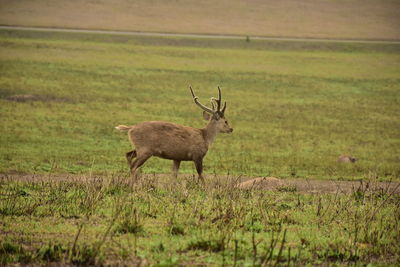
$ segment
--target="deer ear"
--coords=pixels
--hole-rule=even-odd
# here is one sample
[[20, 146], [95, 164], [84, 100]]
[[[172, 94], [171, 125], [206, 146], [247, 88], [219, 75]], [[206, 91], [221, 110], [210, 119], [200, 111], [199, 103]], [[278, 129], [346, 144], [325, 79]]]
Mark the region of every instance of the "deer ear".
[[208, 121], [209, 119], [210, 121], [211, 116], [208, 112], [204, 111], [203, 112], [203, 118]]

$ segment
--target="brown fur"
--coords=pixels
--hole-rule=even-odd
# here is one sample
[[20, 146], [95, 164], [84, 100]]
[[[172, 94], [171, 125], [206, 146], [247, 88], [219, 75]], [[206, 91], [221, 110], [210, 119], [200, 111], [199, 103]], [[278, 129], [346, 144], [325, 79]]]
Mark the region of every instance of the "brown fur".
[[208, 147], [204, 139], [205, 131], [202, 129], [197, 129], [172, 123], [156, 121], [152, 121], [148, 122], [144, 122], [131, 127], [128, 133], [129, 138], [132, 144], [134, 144], [139, 154], [146, 153], [165, 159], [176, 160], [194, 160], [199, 158], [203, 158], [207, 151]]

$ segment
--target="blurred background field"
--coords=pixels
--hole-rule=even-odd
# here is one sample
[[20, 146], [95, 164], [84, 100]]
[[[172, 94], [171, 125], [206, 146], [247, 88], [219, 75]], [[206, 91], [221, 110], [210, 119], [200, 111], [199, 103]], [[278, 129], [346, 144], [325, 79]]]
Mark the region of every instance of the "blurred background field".
[[184, 0], [165, 1], [161, 0], [137, 0], [133, 1], [123, 0], [116, 0], [112, 1], [102, 0], [85, 1], [81, 0], [61, 0], [57, 1], [45, 0], [22, 0], [16, 1], [0, 0], [0, 25], [15, 25], [66, 28], [118, 30], [160, 32], [225, 34], [289, 37], [348, 39], [367, 39], [400, 40], [400, 2], [396, 0], [301, 0], [283, 0], [279, 1], [265, 0], [221, 0], [217, 1], [209, 0], [202, 1]]
[[[222, 87], [223, 97], [227, 102], [226, 116], [235, 131], [230, 135], [219, 135], [205, 159], [205, 173], [260, 176], [354, 179], [373, 176], [383, 179], [398, 179], [400, 175], [400, 105], [400, 44], [377, 44], [310, 42], [293, 42], [250, 40], [232, 40], [129, 36], [0, 30], [0, 108], [2, 124], [0, 131], [0, 172], [47, 173], [104, 173], [127, 172], [124, 154], [131, 149], [126, 134], [115, 131], [114, 126], [121, 124], [132, 124], [148, 120], [163, 120], [198, 127], [204, 126], [199, 109], [193, 104], [188, 87], [190, 83], [203, 102], [216, 94], [217, 84]], [[154, 158], [145, 163], [144, 173], [169, 173], [171, 162]], [[339, 154], [351, 154], [359, 159], [355, 165], [340, 165], [335, 162]], [[182, 173], [195, 172], [191, 162], [182, 165]]]

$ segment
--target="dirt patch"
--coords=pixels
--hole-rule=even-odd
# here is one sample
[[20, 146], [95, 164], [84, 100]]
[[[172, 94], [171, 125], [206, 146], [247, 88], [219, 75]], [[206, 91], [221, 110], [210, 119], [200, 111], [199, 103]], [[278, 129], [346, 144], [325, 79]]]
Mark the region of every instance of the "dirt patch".
[[273, 190], [282, 187], [284, 184], [282, 180], [274, 177], [260, 177], [252, 179], [240, 183], [236, 186], [239, 188], [244, 189], [268, 189]]
[[16, 95], [12, 95], [5, 98], [6, 100], [14, 102], [32, 102], [36, 101], [47, 102], [71, 102], [71, 100], [67, 98], [50, 96], [48, 95], [38, 95], [22, 94], [18, 94]]
[[291, 179], [280, 179], [272, 177], [260, 177], [247, 180], [238, 184], [237, 187], [244, 189], [260, 189], [276, 191], [301, 192], [302, 193], [351, 193], [360, 190], [372, 190], [386, 192], [391, 192], [400, 194], [400, 182], [389, 182], [367, 181], [348, 181], [326, 180], [305, 179], [301, 178]]
[[[314, 194], [323, 193], [350, 193], [362, 190], [370, 190], [400, 194], [400, 182], [357, 181], [320, 180], [299, 178], [293, 179], [281, 179], [274, 177], [269, 177], [243, 178], [239, 180], [232, 176], [219, 176], [212, 175], [204, 177], [207, 185], [217, 181], [222, 181], [230, 179], [233, 181], [238, 180], [235, 184], [235, 187], [245, 190], [264, 190], [286, 192], [310, 193]], [[60, 174], [52, 174], [46, 175], [36, 174], [4, 173], [0, 175], [0, 182], [11, 182], [15, 181], [20, 182], [62, 182], [81, 183], [100, 180], [104, 178], [119, 180], [125, 180], [128, 184], [132, 181], [128, 174], [122, 174], [109, 177], [105, 177], [97, 175], [90, 176], [86, 175]], [[141, 179], [160, 185], [176, 182], [169, 174], [141, 174]], [[178, 177], [178, 181], [196, 179], [194, 175], [185, 175], [183, 174]]]

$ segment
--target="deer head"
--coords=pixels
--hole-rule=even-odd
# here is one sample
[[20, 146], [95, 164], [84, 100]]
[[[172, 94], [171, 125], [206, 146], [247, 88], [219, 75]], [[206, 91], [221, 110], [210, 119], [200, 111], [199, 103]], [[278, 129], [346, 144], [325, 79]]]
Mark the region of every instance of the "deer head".
[[226, 107], [226, 101], [221, 109], [221, 90], [218, 85], [218, 98], [211, 97], [211, 108], [206, 106], [199, 102], [198, 97], [195, 95], [191, 86], [189, 86], [195, 104], [199, 106], [203, 111], [203, 118], [209, 121], [208, 128], [211, 130], [215, 130], [217, 134], [218, 132], [225, 133], [230, 133], [234, 130], [229, 125], [227, 120], [224, 114]]

